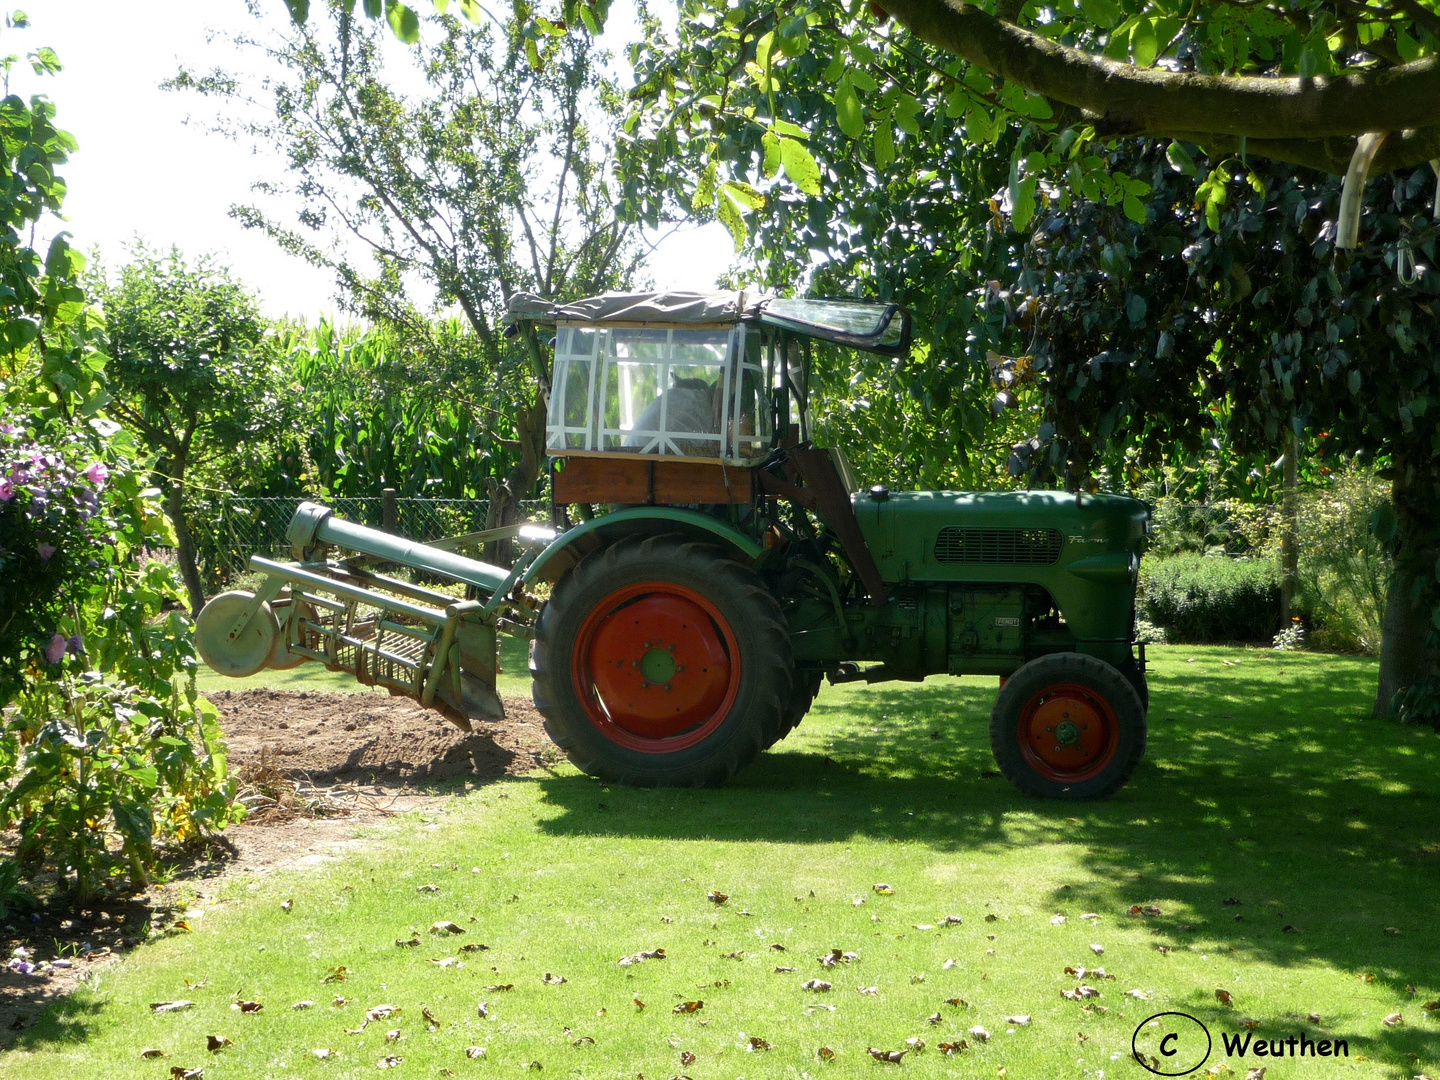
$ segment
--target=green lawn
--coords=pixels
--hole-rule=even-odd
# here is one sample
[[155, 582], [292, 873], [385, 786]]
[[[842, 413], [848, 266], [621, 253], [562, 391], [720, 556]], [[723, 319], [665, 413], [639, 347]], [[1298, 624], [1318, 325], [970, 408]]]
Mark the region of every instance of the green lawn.
[[[1151, 750], [1132, 784], [1112, 800], [1091, 805], [1028, 801], [993, 774], [986, 729], [995, 680], [932, 680], [921, 686], [827, 688], [800, 730], [720, 791], [644, 791], [605, 787], [564, 767], [459, 795], [444, 813], [363, 830], [378, 846], [342, 862], [214, 887], [190, 933], [159, 938], [19, 1036], [0, 1062], [5, 1078], [167, 1078], [171, 1066], [204, 1067], [206, 1080], [372, 1076], [387, 1053], [401, 1057], [393, 1077], [518, 1075], [537, 1061], [547, 1075], [619, 1078], [872, 1076], [895, 1067], [870, 1060], [865, 1049], [900, 1050], [915, 1036], [930, 1044], [900, 1065], [905, 1075], [995, 1078], [1148, 1077], [1128, 1056], [1135, 1026], [1156, 1012], [1183, 1011], [1211, 1026], [1217, 1044], [1206, 1068], [1224, 1060], [1219, 1037], [1255, 1020], [1255, 1036], [1348, 1039], [1349, 1059], [1228, 1059], [1236, 1080], [1263, 1064], [1272, 1079], [1344, 1076], [1396, 1079], [1440, 1074], [1440, 1016], [1421, 1007], [1440, 996], [1440, 845], [1435, 816], [1440, 736], [1368, 718], [1375, 663], [1360, 659], [1183, 646], [1152, 650]], [[1061, 996], [1079, 984], [1065, 966], [1103, 966], [1114, 978], [1086, 977], [1101, 995], [1085, 1003]], [[383, 1003], [404, 1011], [355, 1035], [366, 1009]], [[186, 1012], [152, 1016], [147, 1003], [180, 998], [197, 1002]], [[668, 958], [620, 967], [620, 956], [659, 947]], [[816, 960], [836, 948], [860, 958], [828, 969]], [[435, 920], [454, 920], [465, 936], [429, 935]], [[226, 1035], [235, 1045], [208, 1055], [206, 1035]], [[971, 1048], [948, 1058], [937, 1047], [964, 1037]], [[265, 1003], [255, 1015], [232, 1010], [236, 998]], [[801, 989], [813, 977], [834, 984], [827, 994]], [[168, 1059], [141, 1061], [142, 1047], [165, 1048]], [[1158, 905], [1160, 915], [1127, 914], [1131, 905]], [[705, 1003], [690, 1015], [672, 1011], [687, 1000]], [[340, 965], [348, 980], [323, 982]], [[418, 930], [420, 946], [396, 947]]]

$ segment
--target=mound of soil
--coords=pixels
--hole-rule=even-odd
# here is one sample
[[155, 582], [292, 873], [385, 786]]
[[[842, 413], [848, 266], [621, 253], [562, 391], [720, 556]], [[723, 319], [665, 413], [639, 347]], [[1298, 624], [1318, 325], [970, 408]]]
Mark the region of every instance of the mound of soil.
[[464, 778], [483, 780], [526, 771], [557, 760], [560, 755], [543, 730], [542, 719], [528, 698], [504, 697], [506, 720], [492, 724], [477, 722], [472, 733], [463, 732], [434, 712], [406, 699], [374, 693], [330, 693], [305, 691], [249, 690], [207, 694], [219, 710], [233, 773], [263, 764], [314, 785], [365, 783], [390, 787]]

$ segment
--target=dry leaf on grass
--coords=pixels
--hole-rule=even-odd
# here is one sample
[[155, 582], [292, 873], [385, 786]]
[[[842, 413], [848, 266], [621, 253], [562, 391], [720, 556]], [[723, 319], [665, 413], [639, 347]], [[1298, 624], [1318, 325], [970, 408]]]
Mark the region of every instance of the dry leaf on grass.
[[1229, 992], [1223, 989], [1217, 988], [1215, 992], [1215, 997], [1222, 1005], [1233, 1006], [1234, 1002], [1233, 995]]
[[1031, 1023], [1032, 1017], [1027, 1014], [1021, 1014], [1019, 1015], [1010, 1015], [1005, 1018], [1007, 1023], [1019, 1026], [1027, 1026]]
[[763, 1038], [756, 1036], [751, 1036], [748, 1040], [749, 1051], [768, 1051], [772, 1049], [771, 1044]]
[[543, 977], [543, 982], [547, 985], [559, 985], [568, 982], [567, 978], [562, 975], [546, 972]]
[[477, 1014], [480, 1019], [488, 1019], [490, 1014], [489, 1011], [488, 1003], [481, 1001], [477, 1006]]
[[241, 1000], [232, 1003], [230, 1008], [246, 1013], [257, 1013], [263, 1010], [264, 1006], [260, 1001]]
[[680, 1055], [680, 1062], [683, 1067], [687, 1067], [695, 1062], [697, 1058], [695, 1054], [689, 1051], [682, 1051]]
[[349, 1004], [350, 1000], [346, 997], [337, 995], [333, 998], [331, 1003], [332, 1007], [342, 1007]]
[[188, 1000], [178, 1000], [174, 1001], [150, 1003], [149, 1007], [152, 1013], [160, 1014], [183, 1010], [194, 1006], [196, 1002]]
[[704, 1005], [703, 1001], [697, 1000], [695, 1001], [686, 1001], [676, 1005], [672, 1010], [673, 1013], [680, 1014], [689, 1014], [694, 1013], [702, 1009]]
[[404, 1037], [401, 1029], [396, 1028], [387, 1031], [385, 1035], [385, 1041], [389, 1043], [399, 1042]]
[[962, 998], [956, 997], [952, 997], [945, 1000], [945, 1003], [958, 1008], [968, 1007], [968, 1003]]
[[232, 1041], [228, 1038], [221, 1035], [209, 1034], [207, 1037], [207, 1048], [210, 1052], [214, 1053], [220, 1050], [233, 1045]]
[[1401, 1025], [1405, 1022], [1402, 1013], [1397, 1012], [1385, 1016], [1382, 1020], [1383, 1025], [1389, 1027], [1393, 1027]]
[[366, 1015], [367, 1021], [378, 1021], [388, 1019], [393, 1016], [397, 1016], [403, 1012], [403, 1008], [387, 1004], [382, 1004], [373, 1007], [367, 1010]]
[[667, 958], [664, 947], [651, 950], [646, 950], [622, 957], [617, 963], [621, 966], [627, 966], [653, 959], [662, 960]]
[[906, 1054], [910, 1052], [909, 1050], [885, 1051], [872, 1047], [868, 1047], [867, 1052], [871, 1057], [878, 1061], [896, 1064], [900, 1064]]
[[467, 931], [452, 921], [444, 920], [433, 922], [428, 931], [432, 934], [438, 934], [442, 933], [451, 934], [465, 934]]
[[173, 1066], [170, 1070], [170, 1074], [173, 1080], [203, 1080], [204, 1074], [204, 1067], [199, 1067], [188, 1069], [182, 1066]]
[[488, 992], [508, 992], [514, 990], [514, 984], [491, 984], [484, 987]]
[[858, 992], [863, 995], [872, 996], [878, 995], [878, 986], [873, 985], [868, 987], [857, 987]]
[[585, 1045], [594, 1045], [595, 1041], [593, 1037], [587, 1036], [583, 1036], [571, 1042], [574, 1048], [579, 1048]]
[[712, 890], [707, 893], [707, 898], [713, 903], [717, 905], [722, 905], [729, 899], [729, 895], [721, 892]]
[[817, 1056], [823, 1061], [834, 1061], [836, 1058], [836, 1052], [828, 1046], [821, 1046], [817, 1051]]
[[471, 1046], [466, 1048], [466, 1057], [472, 1060], [478, 1060], [484, 1058], [487, 1054], [486, 1048], [479, 1046]]
[[952, 1056], [970, 1048], [967, 1040], [962, 1039], [950, 1042], [942, 1042], [938, 1044], [938, 1049], [947, 1056]]
[[311, 1054], [319, 1060], [326, 1060], [335, 1055], [335, 1051], [329, 1048], [315, 1048], [311, 1050]]
[[295, 1002], [291, 1007], [292, 1010], [303, 1010], [312, 1008], [315, 1004], [313, 999], [306, 999]]
[[146, 1048], [141, 1051], [140, 1056], [144, 1059], [154, 1059], [163, 1058], [167, 1056], [164, 1050], [157, 1048]]
[[877, 883], [872, 886], [873, 892], [880, 895], [894, 895], [895, 891], [894, 887], [885, 883]]
[[403, 1059], [396, 1055], [389, 1055], [379, 1060], [376, 1065], [377, 1069], [389, 1069], [397, 1067], [402, 1063]]
[[457, 966], [459, 962], [456, 957], [433, 958], [428, 962], [442, 968], [448, 968], [453, 966]]
[[1068, 920], [1067, 916], [1061, 914], [1057, 914], [1051, 917], [1050, 922], [1053, 925], [1058, 926], [1066, 924]]
[[433, 884], [423, 884], [417, 887], [417, 892], [424, 893], [438, 893], [439, 887]]
[[988, 1041], [990, 1035], [987, 1029], [980, 1025], [976, 1025], [969, 1029], [968, 1034], [975, 1037], [981, 1041]]
[[808, 990], [818, 992], [827, 992], [833, 989], [832, 983], [818, 979], [812, 979], [806, 981], [801, 984], [802, 988]]
[[1089, 945], [1090, 950], [1096, 955], [1099, 956], [1104, 954], [1105, 950], [1104, 946], [1093, 943]]
[[937, 1025], [942, 1022], [942, 1016], [940, 1012], [936, 1012], [927, 1017], [927, 1021], [932, 1025]]
[[778, 966], [774, 968], [774, 973], [792, 973], [797, 970], [792, 966]]

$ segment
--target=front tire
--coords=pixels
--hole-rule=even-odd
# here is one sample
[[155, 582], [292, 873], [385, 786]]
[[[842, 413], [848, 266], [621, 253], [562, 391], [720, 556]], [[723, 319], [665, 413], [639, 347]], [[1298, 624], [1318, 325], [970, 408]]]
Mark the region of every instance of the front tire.
[[1107, 797], [1126, 785], [1144, 755], [1147, 733], [1145, 714], [1135, 688], [1121, 671], [1094, 657], [1074, 652], [1043, 655], [1020, 668], [1002, 687], [992, 712], [991, 739], [995, 759], [1002, 773], [1020, 790], [1036, 797], [1075, 800]]
[[531, 652], [532, 694], [552, 739], [580, 770], [604, 780], [638, 786], [712, 786], [721, 784], [756, 756], [779, 727], [792, 694], [792, 652], [780, 607], [752, 572], [714, 547], [674, 536], [624, 539], [587, 557], [560, 580], [539, 617]]

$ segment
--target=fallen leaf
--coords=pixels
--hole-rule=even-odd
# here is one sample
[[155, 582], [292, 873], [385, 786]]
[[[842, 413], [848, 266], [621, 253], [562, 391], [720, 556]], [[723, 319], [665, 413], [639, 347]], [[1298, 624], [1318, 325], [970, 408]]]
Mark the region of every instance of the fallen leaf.
[[618, 965], [626, 966], [654, 959], [662, 960], [667, 958], [664, 948], [657, 948], [652, 950], [642, 951], [620, 958]]
[[1017, 1026], [1026, 1026], [1030, 1024], [1032, 1019], [1030, 1015], [1023, 1014], [1019, 1015], [1012, 1015], [1005, 1018], [1007, 1023], [1013, 1024]]
[[739, 960], [743, 960], [745, 955], [744, 950], [738, 950], [724, 955], [723, 959]]
[[920, 931], [929, 931], [935, 929], [934, 924], [912, 924], [913, 928]]
[[729, 895], [713, 890], [706, 893], [708, 899], [717, 905], [723, 905], [729, 899]]
[[964, 922], [960, 916], [951, 914], [944, 917], [939, 923], [943, 926], [960, 925]]
[[363, 1020], [359, 1026], [353, 1029], [343, 1029], [345, 1034], [350, 1035], [358, 1035], [363, 1033], [370, 1022], [367, 1020]]
[[822, 1046], [818, 1049], [817, 1054], [821, 1060], [829, 1062], [836, 1059], [836, 1052], [828, 1046]]
[[1247, 1069], [1245, 1080], [1263, 1080], [1267, 1070], [1266, 1067], [1259, 1067], [1257, 1068], [1251, 1068]]
[[1288, 924], [1282, 927], [1282, 933], [1304, 933], [1303, 929], [1297, 927], [1293, 925]]
[[868, 987], [857, 987], [858, 992], [863, 995], [872, 996], [878, 995], [878, 986], [870, 986]]
[[987, 1029], [980, 1025], [976, 1025], [968, 1030], [968, 1034], [972, 1035], [981, 1041], [988, 1041], [990, 1035]]
[[439, 890], [438, 886], [431, 884], [423, 884], [417, 887], [417, 892], [424, 893], [437, 893]]
[[313, 1056], [320, 1060], [325, 1060], [335, 1055], [335, 1051], [329, 1048], [316, 1048], [311, 1050]]
[[395, 1028], [387, 1031], [385, 1035], [385, 1041], [391, 1043], [400, 1041], [403, 1037], [402, 1029]]
[[1098, 920], [1100, 917], [1099, 913], [1091, 912], [1081, 913], [1079, 917], [1083, 920]]
[[175, 1066], [170, 1069], [171, 1077], [175, 1080], [203, 1080], [204, 1075], [204, 1071], [203, 1067], [188, 1069], [181, 1066]]
[[241, 1000], [232, 1003], [231, 1008], [236, 1009], [244, 1013], [257, 1013], [263, 1010], [263, 1003], [256, 1001]]
[[751, 1051], [769, 1051], [773, 1047], [764, 1039], [757, 1036], [751, 1036], [748, 1041]]
[[637, 1010], [643, 1011], [647, 1005], [640, 999], [638, 995], [632, 997], [633, 1004], [637, 1007]]
[[488, 992], [508, 992], [514, 990], [514, 984], [492, 984], [484, 987]]
[[293, 899], [288, 899], [280, 904], [282, 911], [288, 912], [292, 910], [293, 906]]
[[1403, 1015], [1398, 1012], [1385, 1016], [1382, 1020], [1383, 1025], [1389, 1027], [1394, 1027], [1403, 1024]]
[[1065, 915], [1057, 914], [1050, 919], [1050, 924], [1057, 926], [1066, 924], [1069, 920]]
[[873, 892], [880, 895], [894, 895], [895, 891], [894, 887], [885, 883], [877, 883], [872, 886]]
[[207, 1037], [207, 1049], [213, 1053], [225, 1048], [233, 1045], [232, 1041], [227, 1037], [210, 1033]]
[[396, 1055], [389, 1055], [377, 1062], [376, 1069], [389, 1069], [397, 1067], [401, 1064], [403, 1059]]
[[153, 1013], [160, 1014], [183, 1010], [194, 1006], [196, 1002], [188, 1000], [177, 1000], [173, 1001], [152, 1003], [148, 1006]]
[[291, 1007], [292, 1010], [305, 1010], [313, 1007], [315, 1003], [312, 999], [306, 999], [295, 1003]]
[[1384, 933], [1398, 936], [1402, 934], [1402, 932], [1399, 928], [1391, 926], [1384, 927]]
[[1138, 1000], [1150, 1000], [1152, 996], [1150, 992], [1139, 989], [1132, 989], [1126, 992], [1126, 996], [1134, 998]]
[[1234, 1006], [1233, 996], [1229, 992], [1223, 989], [1217, 988], [1215, 992], [1216, 999], [1221, 1003], [1228, 1006]]
[[169, 930], [184, 932], [193, 932], [187, 921], [183, 920], [178, 920], [170, 926]]
[[682, 1067], [687, 1067], [695, 1062], [697, 1058], [695, 1054], [689, 1051], [682, 1051], [680, 1055], [680, 1060]]
[[595, 1041], [593, 1037], [587, 1036], [582, 1036], [572, 1042], [572, 1046], [576, 1048], [586, 1045], [594, 1045]]
[[432, 958], [429, 962], [441, 968], [447, 968], [458, 965], [459, 961], [453, 955], [452, 957], [436, 958]]
[[484, 1058], [487, 1054], [486, 1048], [479, 1046], [469, 1046], [465, 1052], [468, 1059], [477, 1060]]
[[942, 965], [942, 970], [950, 970], [957, 966], [957, 961], [952, 958], [945, 960]]
[[1376, 977], [1374, 973], [1366, 972], [1355, 976], [1361, 981], [1367, 983], [1372, 983], [1375, 981]]
[[416, 947], [422, 942], [417, 933], [414, 933], [412, 937], [408, 939], [395, 939], [395, 945], [398, 947]]
[[984, 921], [992, 923], [998, 921], [998, 915], [991, 913], [984, 916]]
[[1312, 1023], [1319, 1025], [1318, 1024], [1322, 1023], [1322, 1018], [1320, 1013], [1309, 1013], [1306, 1018]]
[[912, 985], [917, 984], [923, 984], [926, 979], [925, 973], [919, 973], [917, 974], [912, 974], [909, 980]]
[[1227, 898], [1222, 901], [1222, 906], [1237, 906], [1241, 905], [1242, 901], [1236, 898]]
[[792, 966], [778, 966], [774, 968], [774, 973], [792, 973], [797, 970]]
[[346, 997], [337, 995], [338, 996], [333, 997], [331, 1003], [332, 1007], [342, 1007], [348, 1004], [351, 1000]]
[[348, 980], [349, 976], [346, 967], [342, 966], [330, 968], [323, 982], [328, 984]]
[[808, 990], [818, 992], [827, 992], [833, 989], [832, 983], [818, 979], [810, 979], [801, 984], [802, 988]]
[[146, 1048], [141, 1051], [140, 1056], [144, 1059], [152, 1059], [163, 1058], [167, 1056], [164, 1050], [157, 1048]]
[[937, 1045], [940, 1051], [948, 1057], [969, 1049], [968, 1041], [961, 1039], [953, 1042], [942, 1042]]
[[925, 1040], [919, 1037], [910, 1037], [905, 1040], [911, 1051], [918, 1053], [924, 1050], [926, 1046]]
[[942, 1014], [937, 1011], [926, 1018], [931, 1025], [937, 1025], [942, 1022]]
[[885, 1051], [872, 1047], [868, 1047], [866, 1052], [876, 1060], [889, 1063], [898, 1064], [902, 1062], [904, 1056], [910, 1052], [907, 1050]]
[[675, 1006], [672, 1010], [673, 1013], [680, 1014], [688, 1014], [696, 1012], [703, 1008], [704, 1002], [701, 1000], [683, 1002]]
[[477, 1006], [477, 1013], [480, 1019], [489, 1019], [489, 1012], [488, 1003], [481, 1001]]
[[964, 998], [953, 997], [945, 1000], [945, 1003], [958, 1008], [968, 1007], [967, 1003]]
[[452, 921], [444, 920], [434, 922], [430, 927], [428, 931], [432, 934], [438, 934], [442, 933], [451, 934], [465, 934], [467, 931]]
[[543, 977], [543, 982], [547, 985], [559, 985], [568, 982], [567, 978], [562, 975], [554, 974], [546, 972]]
[[1102, 945], [1093, 943], [1089, 945], [1090, 950], [1097, 956], [1104, 954], [1105, 950]]
[[368, 1021], [378, 1021], [388, 1019], [393, 1016], [399, 1015], [404, 1010], [400, 1007], [387, 1004], [382, 1004], [370, 1008], [366, 1013], [366, 1017]]
[[1155, 949], [1162, 954], [1168, 954], [1171, 950], [1170, 946], [1163, 944], [1156, 944]]

